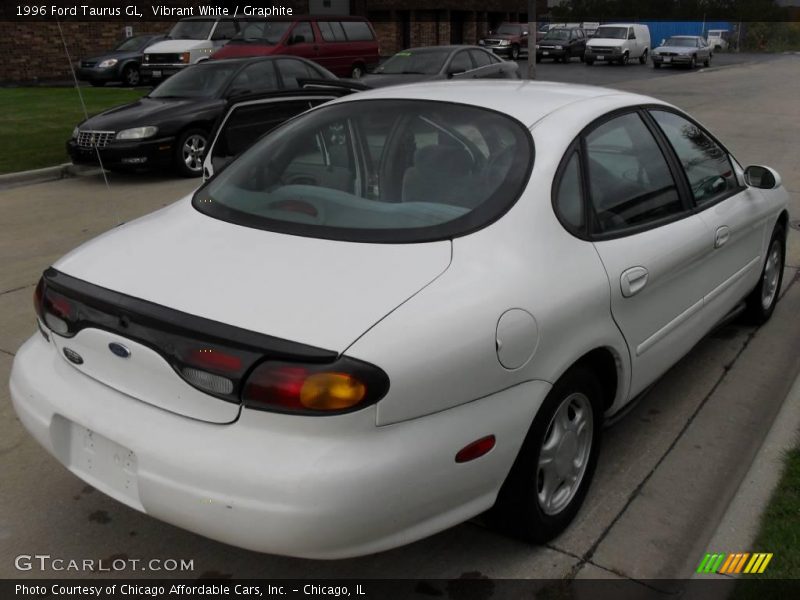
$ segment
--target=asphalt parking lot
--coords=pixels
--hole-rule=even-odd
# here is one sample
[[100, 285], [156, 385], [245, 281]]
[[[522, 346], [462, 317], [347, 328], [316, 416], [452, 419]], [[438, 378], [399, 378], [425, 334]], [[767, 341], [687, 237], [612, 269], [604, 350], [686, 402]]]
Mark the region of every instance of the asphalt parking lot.
[[[596, 476], [585, 504], [571, 528], [546, 547], [533, 547], [504, 537], [472, 521], [406, 547], [363, 558], [326, 562], [269, 556], [233, 548], [167, 525], [115, 502], [71, 475], [31, 439], [16, 420], [5, 385], [0, 390], [0, 578], [84, 575], [79, 572], [18, 572], [14, 567], [15, 555], [40, 553], [67, 558], [169, 558], [194, 560], [194, 570], [188, 573], [120, 573], [127, 576], [252, 577], [456, 578], [475, 573], [492, 578], [550, 578], [577, 577], [646, 579], [689, 576], [800, 368], [797, 343], [800, 333], [800, 231], [791, 230], [782, 298], [772, 320], [759, 330], [733, 323], [709, 336], [663, 378], [621, 421], [607, 430]], [[689, 111], [722, 139], [743, 164], [767, 164], [779, 170], [791, 195], [791, 217], [800, 218], [800, 104], [799, 55], [737, 60], [724, 66], [721, 55], [711, 69], [692, 72], [631, 65], [626, 67], [538, 64], [541, 79], [609, 85], [662, 98]], [[0, 379], [6, 382], [16, 348], [33, 332], [32, 291], [41, 271], [67, 250], [123, 221], [154, 210], [191, 191], [197, 182], [158, 176], [111, 176], [109, 189], [99, 175], [0, 190], [0, 356]]]

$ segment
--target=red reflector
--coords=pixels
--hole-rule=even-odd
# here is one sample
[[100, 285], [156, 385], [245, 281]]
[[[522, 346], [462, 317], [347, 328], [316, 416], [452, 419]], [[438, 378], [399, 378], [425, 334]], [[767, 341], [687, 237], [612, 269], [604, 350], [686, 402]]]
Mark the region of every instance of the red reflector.
[[206, 348], [202, 349], [196, 349], [190, 351], [188, 362], [195, 366], [226, 371], [239, 371], [242, 367], [242, 361], [240, 357], [222, 352], [211, 348]]
[[494, 435], [490, 435], [479, 439], [469, 444], [463, 448], [456, 454], [455, 459], [456, 463], [462, 463], [470, 461], [480, 457], [489, 452], [495, 445], [496, 439]]
[[298, 409], [304, 408], [300, 400], [301, 391], [304, 383], [310, 372], [305, 367], [284, 366], [273, 368], [265, 366], [255, 371], [248, 381], [245, 391], [245, 395], [249, 400], [267, 405], [275, 405], [279, 407]]
[[72, 306], [68, 299], [56, 294], [48, 294], [49, 303], [51, 310], [56, 316], [64, 318], [70, 318], [72, 311]]
[[43, 318], [43, 310], [44, 288], [44, 279], [40, 278], [35, 290], [34, 295], [34, 305], [36, 313], [40, 318]]

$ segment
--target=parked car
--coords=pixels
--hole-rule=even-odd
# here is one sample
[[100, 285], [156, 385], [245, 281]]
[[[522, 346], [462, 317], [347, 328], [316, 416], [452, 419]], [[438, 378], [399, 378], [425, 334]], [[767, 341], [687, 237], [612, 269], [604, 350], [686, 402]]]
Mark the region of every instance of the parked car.
[[148, 95], [135, 102], [108, 110], [79, 123], [67, 145], [67, 150], [74, 163], [100, 164], [108, 169], [132, 169], [173, 167], [183, 176], [201, 176], [203, 158], [211, 130], [231, 99], [255, 93], [298, 88], [303, 79], [336, 79], [334, 75], [312, 62], [296, 57], [262, 57], [253, 59], [235, 59], [205, 62], [186, 68], [157, 87]]
[[653, 68], [659, 68], [663, 65], [679, 65], [694, 69], [700, 62], [706, 67], [710, 66], [711, 60], [711, 48], [701, 36], [672, 36], [652, 51]]
[[528, 44], [529, 28], [527, 23], [504, 22], [494, 31], [490, 32], [489, 36], [479, 40], [478, 44], [490, 50], [499, 55], [508, 57], [512, 60], [517, 60], [528, 52]]
[[111, 51], [80, 60], [76, 69], [76, 73], [79, 80], [88, 82], [95, 86], [103, 86], [109, 82], [120, 82], [129, 86], [138, 86], [141, 81], [140, 70], [144, 49], [150, 45], [165, 39], [164, 34], [142, 34], [126, 39], [120, 43]]
[[729, 30], [717, 29], [708, 30], [707, 39], [707, 43], [713, 50], [722, 51], [727, 51], [730, 46], [729, 38], [730, 34]]
[[538, 62], [545, 58], [551, 58], [556, 62], [561, 61], [568, 62], [574, 57], [579, 57], [583, 62], [585, 52], [587, 39], [583, 30], [579, 28], [555, 28], [548, 31], [537, 44], [536, 49], [536, 61]]
[[234, 18], [188, 17], [177, 22], [170, 31], [166, 39], [146, 48], [141, 68], [142, 76], [146, 79], [156, 83], [180, 71], [190, 65], [209, 59], [215, 51], [222, 47], [239, 32], [239, 22]]
[[647, 25], [637, 24], [604, 24], [597, 28], [594, 36], [586, 42], [585, 63], [590, 66], [596, 61], [613, 63], [626, 64], [633, 59], [638, 59], [641, 65], [647, 63], [651, 42], [649, 29]]
[[242, 30], [230, 43], [214, 54], [214, 58], [221, 58], [283, 54], [299, 56], [315, 61], [338, 76], [358, 78], [379, 64], [379, 47], [376, 35], [370, 23], [362, 17], [342, 17], [309, 16], [294, 19], [280, 20], [247, 20], [241, 22]]
[[447, 79], [520, 79], [518, 63], [502, 60], [489, 51], [477, 46], [454, 45], [424, 47], [407, 49], [397, 53], [386, 61], [372, 73], [363, 77], [358, 81], [371, 88], [400, 84]]
[[435, 533], [490, 509], [491, 521], [537, 543], [558, 535], [575, 516], [587, 493], [598, 457], [604, 418], [617, 414], [744, 301], [750, 320], [765, 322], [778, 301], [785, 254], [788, 194], [775, 170], [760, 166], [742, 167], [716, 138], [684, 112], [653, 97], [550, 82], [431, 82], [364, 92], [321, 105], [273, 130], [187, 198], [85, 243], [46, 270], [34, 293], [38, 329], [14, 357], [10, 381], [11, 400], [21, 422], [42, 445], [77, 476], [135, 510], [223, 542], [263, 552], [329, 559], [382, 551]]

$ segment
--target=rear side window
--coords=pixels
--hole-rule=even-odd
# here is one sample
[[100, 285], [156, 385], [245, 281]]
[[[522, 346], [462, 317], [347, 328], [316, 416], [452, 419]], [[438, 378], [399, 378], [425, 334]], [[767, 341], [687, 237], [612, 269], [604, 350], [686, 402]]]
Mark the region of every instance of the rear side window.
[[370, 41], [374, 39], [372, 31], [366, 22], [360, 21], [344, 21], [341, 23], [348, 41]]
[[589, 191], [594, 211], [594, 229], [596, 233], [610, 233], [648, 224], [682, 213], [683, 207], [676, 185], [665, 158], [652, 134], [637, 113], [627, 113], [600, 124], [585, 136]]
[[194, 207], [205, 214], [244, 226], [320, 238], [382, 243], [399, 243], [429, 241], [467, 234], [496, 220], [517, 200], [528, 180], [533, 161], [533, 144], [527, 127], [505, 115], [474, 106], [422, 100], [357, 100], [325, 105], [283, 125], [261, 140], [195, 194]]
[[346, 41], [345, 33], [341, 23], [337, 21], [319, 21], [318, 26], [322, 35], [323, 40], [329, 42]]
[[651, 110], [651, 114], [668, 139], [680, 161], [689, 183], [695, 202], [699, 205], [710, 204], [738, 189], [739, 185], [728, 155], [702, 128], [679, 115], [669, 111]]
[[556, 212], [562, 222], [571, 230], [575, 232], [583, 232], [585, 220], [585, 211], [580, 169], [580, 162], [578, 153], [573, 151], [562, 172], [555, 197], [555, 206]]

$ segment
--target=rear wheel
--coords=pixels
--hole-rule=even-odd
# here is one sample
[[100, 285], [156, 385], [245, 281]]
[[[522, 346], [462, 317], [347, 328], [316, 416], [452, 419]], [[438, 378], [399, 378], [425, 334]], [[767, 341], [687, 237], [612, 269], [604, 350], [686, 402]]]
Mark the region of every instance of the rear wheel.
[[364, 66], [360, 64], [354, 64], [352, 67], [350, 77], [353, 79], [360, 79], [364, 74]]
[[782, 224], [776, 224], [769, 245], [766, 258], [758, 285], [753, 290], [746, 299], [745, 319], [750, 323], [758, 325], [765, 323], [771, 317], [777, 303], [782, 282], [785, 258], [785, 249], [786, 233]]
[[208, 140], [208, 135], [205, 131], [198, 129], [189, 129], [179, 136], [176, 146], [176, 166], [179, 174], [186, 177], [196, 177], [202, 175], [202, 170], [204, 155]]
[[575, 517], [587, 493], [595, 468], [600, 447], [602, 419], [602, 388], [594, 372], [579, 365], [570, 369], [555, 384], [541, 406], [510, 472], [489, 515], [489, 520], [511, 535], [537, 543], [544, 543], [561, 533]]

